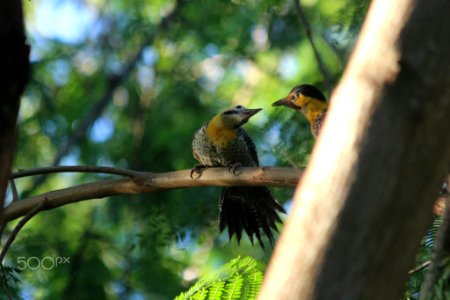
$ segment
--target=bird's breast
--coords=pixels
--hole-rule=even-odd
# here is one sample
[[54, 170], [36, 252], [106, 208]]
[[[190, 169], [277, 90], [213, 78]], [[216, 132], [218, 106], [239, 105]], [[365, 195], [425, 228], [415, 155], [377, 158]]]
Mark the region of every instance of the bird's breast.
[[210, 124], [206, 129], [206, 133], [208, 137], [213, 145], [214, 146], [220, 148], [224, 148], [226, 147], [232, 142], [236, 139], [236, 130], [233, 129], [223, 128], [218, 127], [213, 124]]

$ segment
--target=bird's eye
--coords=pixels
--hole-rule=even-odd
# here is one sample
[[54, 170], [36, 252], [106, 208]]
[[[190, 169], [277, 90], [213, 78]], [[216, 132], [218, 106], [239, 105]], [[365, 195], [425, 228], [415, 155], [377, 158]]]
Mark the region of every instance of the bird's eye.
[[295, 95], [291, 95], [290, 98], [290, 100], [294, 100], [295, 99]]
[[235, 107], [237, 108], [235, 109], [242, 109], [244, 107], [240, 105], [239, 105]]

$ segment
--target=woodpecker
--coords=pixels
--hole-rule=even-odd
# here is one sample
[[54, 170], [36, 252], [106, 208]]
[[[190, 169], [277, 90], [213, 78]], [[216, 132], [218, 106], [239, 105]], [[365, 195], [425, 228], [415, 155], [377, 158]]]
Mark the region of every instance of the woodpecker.
[[[254, 167], [259, 166], [256, 148], [250, 136], [241, 126], [246, 123], [253, 116], [262, 109], [248, 109], [243, 106], [239, 105], [231, 109], [223, 111], [204, 124], [194, 135], [192, 144], [193, 156], [200, 164], [195, 166], [191, 172], [191, 176], [202, 168], [211, 167], [227, 167], [234, 173], [237, 167]], [[277, 231], [276, 222], [282, 223], [277, 212], [285, 213], [284, 209], [274, 198], [269, 190], [265, 187], [224, 187], [221, 193], [219, 203], [219, 229], [221, 233], [227, 227], [230, 240], [235, 234], [239, 244], [243, 230], [247, 233], [252, 243], [255, 235], [263, 250], [264, 245], [261, 239], [260, 229], [266, 234], [272, 246], [274, 239], [272, 230]]]
[[323, 122], [324, 122], [328, 105], [325, 97], [320, 90], [318, 90], [315, 86], [307, 84], [303, 84], [295, 87], [291, 90], [287, 97], [281, 99], [273, 103], [272, 106], [287, 106], [302, 112], [310, 123], [311, 127], [311, 131], [315, 139], [319, 135]]

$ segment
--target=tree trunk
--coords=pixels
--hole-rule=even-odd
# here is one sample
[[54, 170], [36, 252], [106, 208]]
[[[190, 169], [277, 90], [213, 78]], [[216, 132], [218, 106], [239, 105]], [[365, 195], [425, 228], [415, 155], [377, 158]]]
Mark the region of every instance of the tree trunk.
[[0, 225], [2, 222], [2, 211], [4, 199], [8, 183], [8, 178], [10, 173], [15, 142], [15, 132], [20, 101], [20, 97], [23, 91], [29, 72], [29, 48], [25, 41], [24, 27], [21, 1], [4, 1], [0, 10], [0, 40], [1, 42], [0, 53], [0, 130], [1, 134], [0, 139]]
[[404, 289], [408, 270], [412, 266], [417, 248], [431, 220], [431, 209], [445, 175], [449, 171], [450, 153], [450, 20], [450, 0], [401, 0], [393, 1], [375, 0], [372, 4], [359, 40], [340, 84], [333, 95], [327, 120], [304, 176], [297, 188], [293, 210], [282, 233], [267, 272], [259, 299], [399, 299]]

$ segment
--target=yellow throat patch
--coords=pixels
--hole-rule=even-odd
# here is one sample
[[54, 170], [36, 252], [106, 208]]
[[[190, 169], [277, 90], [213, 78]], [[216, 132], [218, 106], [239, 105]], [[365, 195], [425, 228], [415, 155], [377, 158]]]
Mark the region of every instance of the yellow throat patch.
[[300, 107], [305, 107], [307, 108], [303, 111], [308, 121], [312, 124], [315, 122], [316, 118], [320, 116], [327, 109], [328, 105], [326, 102], [320, 101], [314, 98], [308, 97], [309, 96], [300, 95], [296, 100], [296, 104]]
[[237, 133], [235, 129], [226, 127], [221, 120], [220, 116], [215, 116], [208, 125], [206, 129], [206, 133], [208, 137], [212, 143], [215, 147], [224, 147], [236, 138]]

